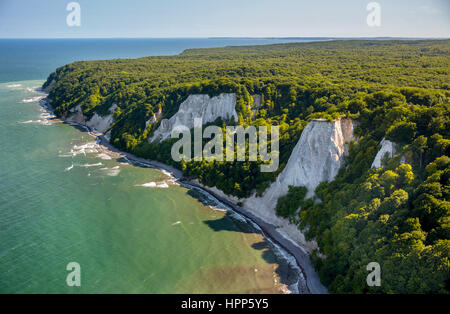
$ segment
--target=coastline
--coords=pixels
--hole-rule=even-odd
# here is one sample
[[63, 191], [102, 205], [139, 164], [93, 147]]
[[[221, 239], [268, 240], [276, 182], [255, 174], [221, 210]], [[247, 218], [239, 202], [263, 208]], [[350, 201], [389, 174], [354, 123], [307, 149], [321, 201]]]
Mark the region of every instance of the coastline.
[[[250, 223], [256, 226], [264, 237], [271, 243], [292, 257], [300, 270], [300, 274], [298, 278], [295, 291], [291, 289], [291, 293], [298, 293], [300, 292], [314, 294], [324, 294], [328, 293], [326, 288], [322, 285], [318, 276], [312, 265], [308, 254], [298, 245], [293, 242], [293, 240], [280, 233], [275, 226], [256, 216], [246, 209], [223, 197], [212, 191], [207, 187], [184, 177], [182, 171], [161, 162], [147, 159], [136, 156], [128, 152], [121, 151], [112, 145], [104, 135], [85, 125], [72, 122], [68, 122], [58, 118], [52, 118], [62, 122], [85, 129], [88, 133], [96, 139], [98, 145], [102, 146], [107, 150], [113, 153], [117, 154], [126, 159], [131, 163], [141, 164], [155, 169], [164, 171], [174, 178], [176, 183], [187, 188], [199, 190], [223, 204], [231, 211], [240, 215]], [[45, 109], [53, 113], [51, 106], [47, 98], [44, 98], [38, 103]], [[42, 88], [40, 91], [46, 93]]]

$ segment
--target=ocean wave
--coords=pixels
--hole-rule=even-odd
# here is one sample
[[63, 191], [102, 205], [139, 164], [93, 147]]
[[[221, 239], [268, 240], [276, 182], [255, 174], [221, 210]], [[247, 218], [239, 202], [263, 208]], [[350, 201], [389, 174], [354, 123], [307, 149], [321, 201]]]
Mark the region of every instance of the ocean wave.
[[65, 169], [66, 172], [71, 171], [69, 170], [73, 169], [74, 165], [72, 163], [72, 165], [66, 168]]
[[86, 156], [86, 154], [93, 153], [100, 153], [98, 145], [94, 142], [90, 142], [82, 145], [75, 145], [73, 146], [68, 154], [70, 154], [74, 157], [79, 155], [83, 155]]
[[37, 96], [29, 98], [23, 99], [22, 102], [25, 103], [37, 102], [43, 99], [44, 97], [45, 99], [45, 95], [39, 95], [41, 96]]
[[111, 160], [112, 158], [112, 157], [105, 153], [101, 153], [95, 156], [103, 160]]
[[28, 87], [25, 89], [29, 92], [41, 92], [43, 91], [39, 90], [39, 86], [36, 86], [32, 87]]
[[40, 119], [38, 120], [29, 120], [20, 122], [20, 123], [25, 124], [35, 123], [43, 125], [50, 125], [52, 121], [55, 117], [54, 115], [46, 111], [42, 108], [40, 108], [42, 112], [40, 115]]
[[160, 169], [161, 172], [165, 175], [169, 177], [173, 178], [173, 177], [172, 173], [171, 173], [164, 169]]
[[52, 123], [49, 120], [45, 119], [41, 119], [39, 120], [29, 120], [20, 122], [20, 123], [25, 124], [36, 123], [42, 125], [49, 125]]
[[6, 86], [9, 88], [17, 88], [22, 87], [22, 84], [11, 84]]
[[96, 167], [104, 165], [100, 162], [101, 163], [89, 164], [90, 163], [84, 164], [79, 165], [82, 167]]
[[139, 185], [134, 185], [140, 187], [157, 188], [167, 188], [170, 186], [164, 181], [160, 182], [150, 182]]
[[106, 168], [100, 168], [99, 171], [101, 171], [104, 175], [111, 176], [115, 176], [119, 175], [120, 171], [120, 167], [119, 166], [116, 166], [111, 168], [104, 167]]
[[[76, 157], [80, 155], [85, 156], [89, 154], [95, 154], [95, 158], [96, 157], [103, 160], [111, 160], [112, 158], [102, 147], [95, 142], [90, 142], [82, 144], [74, 144], [71, 148], [69, 152], [63, 152], [59, 151], [59, 157], [63, 158]], [[106, 175], [114, 176], [118, 175], [120, 166], [109, 168], [101, 168], [102, 171], [110, 170]], [[75, 165], [78, 166], [87, 168], [92, 167], [102, 166], [103, 164], [101, 161], [96, 163], [88, 163]]]
[[56, 118], [56, 116], [52, 113], [49, 112], [42, 108], [40, 108], [42, 112], [40, 115], [40, 118], [44, 120], [48, 120], [49, 122]]

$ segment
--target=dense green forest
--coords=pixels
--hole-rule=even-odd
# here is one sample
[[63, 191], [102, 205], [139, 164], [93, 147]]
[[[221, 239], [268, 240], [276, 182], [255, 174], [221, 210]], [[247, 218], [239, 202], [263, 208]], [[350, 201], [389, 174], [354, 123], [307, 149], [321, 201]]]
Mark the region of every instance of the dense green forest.
[[[316, 200], [304, 199], [306, 189], [291, 187], [287, 195], [279, 199], [276, 212], [305, 228], [307, 237], [317, 241], [321, 250], [313, 253], [313, 262], [329, 292], [394, 293], [418, 292], [433, 293], [450, 291], [450, 208], [449, 201], [450, 145], [449, 104], [450, 40], [436, 41], [340, 41], [188, 50], [177, 56], [151, 57], [129, 60], [76, 62], [59, 68], [49, 76], [44, 86], [56, 81], [49, 95], [57, 115], [63, 116], [80, 103], [85, 115], [90, 116], [95, 112], [105, 113], [114, 102], [119, 106], [111, 132], [111, 142], [119, 148], [147, 158], [160, 160], [182, 169], [186, 176], [198, 178], [206, 185], [218, 187], [227, 193], [242, 197], [263, 192], [283, 169], [304, 128], [311, 119], [349, 117], [358, 120], [356, 132], [359, 140], [351, 145], [346, 164], [333, 182], [325, 182], [316, 189]], [[280, 167], [276, 173], [261, 173], [256, 162], [173, 162], [170, 156], [170, 149], [174, 140], [170, 139], [161, 143], [149, 144], [147, 139], [158, 126], [158, 122], [146, 127], [145, 122], [160, 111], [163, 118], [170, 118], [190, 93], [206, 93], [212, 96], [223, 92], [234, 92], [237, 96], [238, 121], [217, 121], [213, 124], [268, 125], [280, 125]], [[379, 169], [370, 168], [383, 137], [396, 143], [398, 154]], [[382, 269], [382, 287], [367, 287], [365, 279], [367, 272], [364, 266], [373, 261], [379, 262]], [[252, 114], [253, 94], [262, 95], [262, 106]]]

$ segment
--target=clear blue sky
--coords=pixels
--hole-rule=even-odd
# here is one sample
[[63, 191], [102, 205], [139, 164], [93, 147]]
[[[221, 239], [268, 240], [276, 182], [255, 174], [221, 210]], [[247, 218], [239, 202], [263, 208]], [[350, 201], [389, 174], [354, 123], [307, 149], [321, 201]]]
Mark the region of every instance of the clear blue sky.
[[450, 37], [450, 0], [378, 0], [381, 6], [381, 27], [371, 29], [366, 22], [367, 14], [366, 5], [373, 0], [77, 0], [81, 7], [81, 27], [69, 27], [66, 23], [66, 5], [72, 0], [0, 0], [0, 38], [39, 38], [62, 37], [216, 37], [226, 36], [235, 37], [308, 37], [312, 36], [335, 37], [387, 36], [398, 37]]

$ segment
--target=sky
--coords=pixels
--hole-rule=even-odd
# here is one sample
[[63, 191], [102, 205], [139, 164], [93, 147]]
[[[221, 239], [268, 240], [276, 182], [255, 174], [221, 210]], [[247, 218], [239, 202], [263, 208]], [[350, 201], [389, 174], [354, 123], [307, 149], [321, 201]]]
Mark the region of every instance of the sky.
[[[0, 38], [90, 38], [113, 37], [294, 37], [431, 37], [450, 38], [450, 0], [249, 0], [75, 0], [80, 6], [80, 26], [68, 26], [66, 19], [71, 12], [65, 9], [72, 0], [0, 0]], [[367, 5], [372, 1], [380, 4], [380, 26], [369, 26], [367, 22]]]

